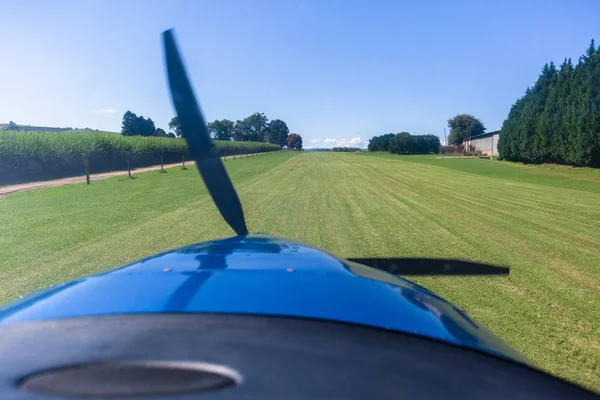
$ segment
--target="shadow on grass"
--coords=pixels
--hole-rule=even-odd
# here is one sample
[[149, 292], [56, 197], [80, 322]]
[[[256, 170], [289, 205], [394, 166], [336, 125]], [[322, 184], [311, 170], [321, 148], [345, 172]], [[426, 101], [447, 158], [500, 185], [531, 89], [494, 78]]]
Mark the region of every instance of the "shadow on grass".
[[[123, 176], [118, 179], [118, 181], [126, 181], [131, 180], [138, 179], [138, 177], [134, 175], [130, 176], [132, 177], [127, 176]], [[94, 182], [93, 180], [92, 183]]]

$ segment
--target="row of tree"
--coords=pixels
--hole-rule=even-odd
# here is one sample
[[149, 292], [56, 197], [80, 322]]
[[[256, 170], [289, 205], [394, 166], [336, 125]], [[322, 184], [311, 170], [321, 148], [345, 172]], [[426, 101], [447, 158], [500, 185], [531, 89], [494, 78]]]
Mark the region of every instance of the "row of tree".
[[11, 121], [2, 129], [4, 130], [13, 131], [19, 131], [20, 129], [18, 125], [12, 121]]
[[515, 102], [503, 124], [498, 145], [499, 155], [507, 160], [537, 163], [550, 162], [585, 166], [600, 167], [600, 47], [596, 48], [593, 39], [590, 45], [575, 67], [570, 59], [566, 59], [558, 69], [553, 63], [545, 64], [537, 81], [533, 87], [527, 89], [524, 96]]
[[439, 153], [440, 141], [436, 135], [412, 135], [407, 132], [401, 132], [397, 134], [392, 133], [373, 137], [369, 142], [368, 147], [368, 151], [386, 151], [395, 154], [420, 154]]
[[213, 138], [220, 140], [249, 141], [258, 142], [266, 142], [274, 144], [278, 144], [282, 147], [286, 146], [289, 133], [289, 129], [286, 123], [280, 119], [268, 120], [264, 113], [255, 113], [241, 120], [233, 121], [225, 119], [212, 121], [208, 123], [208, 129]]
[[[288, 146], [289, 129], [286, 123], [280, 119], [268, 120], [264, 113], [255, 113], [241, 120], [233, 121], [226, 119], [212, 121], [207, 124], [208, 131], [215, 140], [236, 141], [266, 142], [279, 145], [282, 147]], [[121, 134], [127, 136], [137, 135], [146, 136], [158, 136], [181, 137], [181, 130], [178, 117], [173, 117], [168, 125], [171, 132], [167, 133], [160, 128], [156, 129], [153, 122], [150, 118], [146, 119], [142, 116], [138, 116], [130, 111], [127, 111], [123, 117]], [[294, 146], [298, 146], [298, 140], [296, 138], [292, 140]]]
[[162, 128], [156, 128], [153, 120], [149, 118], [145, 119], [142, 115], [138, 116], [134, 113], [128, 110], [123, 116], [121, 134], [124, 136], [154, 136], [171, 137], [175, 138], [176, 137], [173, 133], [167, 134]]

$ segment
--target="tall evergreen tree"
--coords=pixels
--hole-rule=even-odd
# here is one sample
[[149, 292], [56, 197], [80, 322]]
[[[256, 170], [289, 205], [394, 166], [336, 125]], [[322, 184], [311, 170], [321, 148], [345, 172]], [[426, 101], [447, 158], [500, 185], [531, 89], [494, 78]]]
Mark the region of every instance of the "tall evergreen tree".
[[550, 158], [550, 145], [551, 132], [546, 131], [546, 127], [542, 122], [542, 117], [550, 92], [551, 86], [555, 85], [558, 73], [553, 62], [545, 65], [540, 76], [533, 89], [533, 99], [530, 104], [531, 108], [526, 111], [530, 112], [528, 124], [530, 124], [528, 131], [531, 137], [530, 150], [530, 158], [536, 162], [547, 162]]
[[585, 54], [581, 56], [577, 65], [574, 67], [570, 59], [566, 59], [557, 71], [552, 62], [544, 67], [535, 85], [526, 91], [525, 95], [514, 104], [503, 124], [498, 147], [501, 156], [509, 160], [529, 162], [552, 162], [586, 166], [600, 167], [600, 50], [592, 41]]

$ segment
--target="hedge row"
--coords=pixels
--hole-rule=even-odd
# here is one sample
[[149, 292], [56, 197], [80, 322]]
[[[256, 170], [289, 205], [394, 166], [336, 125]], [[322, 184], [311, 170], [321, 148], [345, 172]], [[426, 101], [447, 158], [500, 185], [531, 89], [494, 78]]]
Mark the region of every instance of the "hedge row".
[[375, 136], [369, 140], [368, 151], [388, 151], [393, 154], [420, 154], [439, 153], [440, 141], [436, 135], [412, 135], [407, 132], [401, 132], [397, 134], [390, 133], [379, 136]]
[[503, 124], [498, 146], [500, 156], [511, 161], [520, 161], [530, 163], [555, 163], [594, 167], [600, 167], [600, 47], [596, 47], [593, 41], [575, 66], [569, 58], [558, 68], [552, 63], [545, 65], [536, 83], [513, 105], [507, 118]]
[[[187, 144], [184, 139], [177, 139], [157, 137], [127, 137], [112, 133], [94, 132], [83, 133], [72, 131], [56, 133], [8, 131], [0, 131], [0, 185], [7, 184], [82, 175], [84, 170], [84, 158], [88, 159], [91, 173], [103, 172], [126, 169], [128, 159], [133, 168], [159, 164], [162, 154], [164, 163], [172, 163], [181, 161], [183, 156], [190, 160]], [[261, 142], [236, 142], [214, 141], [220, 155], [245, 154], [280, 150], [280, 146]]]

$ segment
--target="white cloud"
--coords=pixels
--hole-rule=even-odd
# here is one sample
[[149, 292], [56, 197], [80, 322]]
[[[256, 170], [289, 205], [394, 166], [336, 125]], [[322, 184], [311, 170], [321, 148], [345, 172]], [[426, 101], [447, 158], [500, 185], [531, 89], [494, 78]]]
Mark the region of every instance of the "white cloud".
[[314, 139], [309, 142], [313, 143], [320, 143], [320, 140], [316, 139]]
[[94, 114], [112, 114], [116, 113], [116, 110], [112, 107], [108, 106], [110, 107], [107, 107], [96, 110], [93, 111]]
[[334, 148], [335, 147], [364, 147], [364, 144], [360, 137], [356, 137], [351, 139], [343, 138], [327, 138], [323, 141], [326, 143], [332, 144]]
[[[349, 138], [326, 138], [321, 142], [328, 145], [327, 147], [357, 147], [364, 148], [367, 144], [359, 137]], [[311, 140], [312, 143], [319, 143], [319, 140]]]

